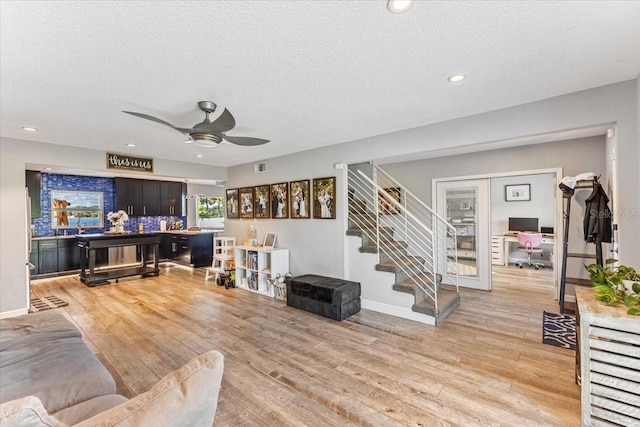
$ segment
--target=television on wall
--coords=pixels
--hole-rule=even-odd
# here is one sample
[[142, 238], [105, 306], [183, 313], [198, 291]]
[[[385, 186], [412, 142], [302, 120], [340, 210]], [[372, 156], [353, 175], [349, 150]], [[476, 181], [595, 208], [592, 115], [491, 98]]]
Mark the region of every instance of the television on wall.
[[538, 227], [538, 218], [527, 218], [513, 217], [509, 217], [508, 222], [509, 231], [519, 231], [526, 232], [524, 231], [534, 232], [538, 232], [539, 228]]

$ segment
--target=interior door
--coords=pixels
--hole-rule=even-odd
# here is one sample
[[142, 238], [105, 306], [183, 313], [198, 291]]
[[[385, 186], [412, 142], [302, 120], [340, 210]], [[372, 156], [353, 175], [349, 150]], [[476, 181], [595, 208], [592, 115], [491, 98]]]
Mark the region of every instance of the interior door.
[[[446, 181], [437, 181], [436, 186], [436, 211], [450, 223], [456, 230], [457, 262], [450, 261], [447, 272], [458, 271], [458, 285], [466, 287], [491, 291], [490, 245], [489, 231], [490, 227], [489, 179], [478, 179], [476, 180]], [[451, 275], [446, 275], [444, 283], [455, 283], [455, 277]]]

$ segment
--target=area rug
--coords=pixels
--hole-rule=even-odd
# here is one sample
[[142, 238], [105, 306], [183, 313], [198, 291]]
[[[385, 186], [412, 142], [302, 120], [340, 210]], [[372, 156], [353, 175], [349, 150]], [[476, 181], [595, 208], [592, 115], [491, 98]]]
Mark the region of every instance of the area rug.
[[575, 350], [576, 346], [576, 325], [575, 318], [569, 315], [545, 312], [544, 310], [543, 315], [543, 343], [568, 349]]
[[41, 298], [32, 298], [30, 301], [30, 308], [29, 312], [32, 313], [65, 306], [69, 304], [55, 296], [46, 296]]

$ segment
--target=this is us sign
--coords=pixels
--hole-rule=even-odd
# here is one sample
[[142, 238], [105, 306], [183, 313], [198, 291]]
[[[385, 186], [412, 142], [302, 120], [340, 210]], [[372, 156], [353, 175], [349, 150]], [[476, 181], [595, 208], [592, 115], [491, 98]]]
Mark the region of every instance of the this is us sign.
[[114, 169], [135, 171], [142, 172], [153, 172], [153, 159], [149, 158], [133, 157], [133, 156], [109, 153], [107, 153], [107, 169]]

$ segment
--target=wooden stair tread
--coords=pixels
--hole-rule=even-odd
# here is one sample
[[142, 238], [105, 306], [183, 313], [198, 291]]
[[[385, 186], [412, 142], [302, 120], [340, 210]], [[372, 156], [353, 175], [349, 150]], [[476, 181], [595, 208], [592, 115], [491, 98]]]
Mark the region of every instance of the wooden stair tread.
[[375, 266], [376, 271], [382, 271], [395, 272], [398, 265], [406, 267], [418, 266], [422, 267], [424, 263], [424, 259], [419, 257], [411, 256], [407, 256], [401, 258], [397, 260], [380, 263]]
[[[384, 251], [404, 249], [409, 245], [405, 242], [401, 241], [393, 241], [391, 242], [385, 242], [382, 249]], [[360, 248], [360, 252], [367, 253], [378, 253], [378, 249], [377, 245], [365, 245]]]
[[454, 291], [440, 290], [438, 293], [438, 309], [439, 313], [436, 313], [434, 304], [431, 299], [427, 298], [417, 303], [412, 306], [412, 311], [429, 315], [435, 317], [438, 324], [445, 319], [453, 310], [459, 306], [460, 302], [460, 294]]
[[[412, 276], [421, 282], [432, 283], [434, 282], [438, 284], [441, 280], [441, 275], [437, 274], [434, 279], [434, 275], [432, 273], [425, 272], [414, 276]], [[410, 277], [401, 282], [393, 285], [395, 290], [395, 286], [408, 288], [419, 287]], [[396, 289], [399, 290], [401, 289]]]

